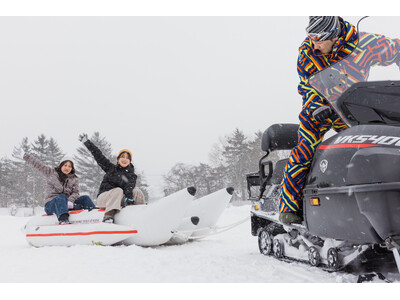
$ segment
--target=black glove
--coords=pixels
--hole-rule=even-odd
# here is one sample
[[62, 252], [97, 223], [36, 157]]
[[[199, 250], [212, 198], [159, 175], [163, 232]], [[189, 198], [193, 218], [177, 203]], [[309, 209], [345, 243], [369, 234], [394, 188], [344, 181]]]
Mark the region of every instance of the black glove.
[[78, 138], [80, 142], [81, 141], [82, 143], [86, 143], [84, 142], [88, 141], [88, 137], [87, 134], [84, 133], [78, 136], [80, 137]]
[[124, 201], [124, 205], [126, 206], [130, 205], [134, 205], [134, 200], [130, 198], [125, 198]]
[[321, 106], [312, 113], [313, 117], [316, 121], [321, 123], [325, 121], [325, 120], [329, 118], [336, 117], [337, 119], [337, 116], [333, 110], [328, 106]]
[[83, 208], [81, 204], [73, 203], [73, 210], [82, 210]]

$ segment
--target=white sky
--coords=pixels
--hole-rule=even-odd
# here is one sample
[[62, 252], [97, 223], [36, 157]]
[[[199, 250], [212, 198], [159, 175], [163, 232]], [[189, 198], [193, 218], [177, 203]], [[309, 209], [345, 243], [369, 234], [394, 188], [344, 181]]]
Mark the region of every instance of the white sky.
[[[80, 144], [76, 137], [84, 131], [90, 135], [97, 130], [111, 142], [115, 154], [124, 147], [132, 150], [135, 166], [144, 172], [152, 189], [161, 184], [160, 178], [177, 162], [192, 164], [209, 163], [208, 155], [213, 145], [237, 128], [250, 135], [276, 122], [296, 122], [301, 103], [297, 90], [298, 80], [296, 70], [297, 49], [304, 38], [308, 17], [284, 17], [184, 16], [186, 12], [157, 16], [105, 17], [97, 16], [51, 17], [62, 14], [62, 7], [42, 13], [19, 13], [26, 17], [0, 16], [0, 128], [1, 132], [0, 157], [10, 157], [13, 149], [26, 136], [32, 142], [39, 134], [54, 137], [67, 156], [72, 156]], [[112, 10], [107, 14], [107, 5], [99, 15], [118, 15]], [[91, 15], [84, 9], [68, 15]], [[122, 9], [120, 15], [133, 15], [137, 13], [126, 13]], [[18, 15], [15, 8], [10, 15]], [[346, 18], [354, 22], [359, 18]], [[190, 9], [186, 15], [194, 15]], [[243, 15], [251, 15], [244, 10]]]

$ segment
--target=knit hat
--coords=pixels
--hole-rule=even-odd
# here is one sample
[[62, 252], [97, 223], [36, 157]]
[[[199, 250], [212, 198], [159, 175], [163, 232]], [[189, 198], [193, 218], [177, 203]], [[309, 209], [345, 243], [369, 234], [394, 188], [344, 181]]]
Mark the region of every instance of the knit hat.
[[127, 153], [128, 154], [131, 161], [132, 161], [132, 154], [129, 150], [125, 149], [123, 149], [118, 153], [117, 160], [118, 160], [123, 153]]
[[341, 29], [340, 21], [338, 16], [309, 16], [309, 24], [306, 29], [306, 31], [311, 39], [314, 40], [321, 41], [330, 40], [334, 38], [339, 36]]

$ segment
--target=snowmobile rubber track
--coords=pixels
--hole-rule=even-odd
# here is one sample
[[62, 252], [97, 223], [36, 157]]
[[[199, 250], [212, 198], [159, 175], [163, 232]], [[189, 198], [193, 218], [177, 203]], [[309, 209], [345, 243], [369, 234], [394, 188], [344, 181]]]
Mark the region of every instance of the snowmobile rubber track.
[[[370, 281], [375, 277], [385, 282], [391, 282], [380, 272], [374, 272], [370, 265], [386, 263], [382, 260], [374, 261], [369, 261], [369, 263], [361, 266], [361, 267], [356, 264], [360, 262], [356, 258], [345, 265], [340, 265], [334, 268], [320, 261], [316, 265], [317, 268], [329, 273], [333, 273], [357, 275], [359, 276], [357, 282], [363, 282]], [[301, 235], [307, 233], [301, 225], [288, 225], [275, 222], [271, 220], [271, 222], [264, 227], [258, 229], [257, 236], [262, 232], [269, 231], [271, 239], [280, 234], [288, 234], [286, 235], [297, 234]], [[314, 266], [307, 260], [292, 257], [284, 255], [284, 251], [277, 255], [273, 250], [273, 243], [271, 240], [271, 248], [268, 253], [261, 250], [260, 239], [259, 242], [259, 249], [262, 254], [287, 263], [295, 262], [310, 266]], [[311, 237], [308, 239], [313, 240], [313, 244], [322, 248], [321, 242], [324, 243], [324, 241], [317, 238]], [[283, 227], [291, 228], [293, 231], [290, 233]], [[369, 249], [361, 255], [367, 255], [369, 251], [374, 251]], [[310, 248], [316, 248], [312, 246]]]
[[[389, 280], [386, 276], [379, 272], [362, 273], [354, 272], [348, 270], [349, 266], [342, 266], [339, 268], [334, 270], [323, 264], [315, 267], [328, 273], [338, 273], [338, 275], [358, 275], [356, 283], [371, 282], [375, 277], [382, 281], [386, 283], [391, 283], [394, 281]], [[281, 258], [276, 257], [272, 254], [267, 256], [269, 256], [280, 261], [290, 264], [291, 263], [300, 263], [307, 266], [313, 266], [307, 261], [290, 257], [285, 256], [279, 257]]]

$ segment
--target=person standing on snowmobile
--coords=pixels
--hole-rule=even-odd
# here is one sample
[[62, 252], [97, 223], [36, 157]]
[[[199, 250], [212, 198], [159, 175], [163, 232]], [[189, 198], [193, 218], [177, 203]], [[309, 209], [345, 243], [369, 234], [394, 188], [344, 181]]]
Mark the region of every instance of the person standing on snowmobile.
[[145, 204], [144, 195], [140, 189], [135, 188], [137, 176], [134, 167], [131, 162], [132, 160], [132, 153], [125, 148], [118, 153], [116, 165], [109, 161], [102, 153], [99, 148], [92, 143], [88, 138], [87, 134], [80, 134], [79, 139], [91, 153], [99, 166], [106, 172], [101, 183], [97, 197], [97, 205], [101, 208], [105, 208], [105, 214], [102, 222], [110, 223], [114, 223], [114, 217], [120, 210], [123, 206], [138, 204]]
[[308, 35], [299, 48], [299, 54], [297, 64], [297, 69], [300, 80], [298, 91], [303, 100], [302, 109], [299, 116], [300, 124], [298, 134], [298, 144], [292, 150], [281, 181], [279, 216], [280, 222], [288, 224], [302, 222], [301, 207], [302, 192], [306, 178], [314, 153], [322, 141], [325, 133], [333, 128], [337, 133], [349, 128], [336, 114], [327, 101], [310, 86], [308, 79], [314, 74], [343, 59], [351, 53], [360, 42], [366, 51], [360, 53], [357, 57], [359, 69], [353, 70], [354, 76], [350, 77], [358, 80], [367, 79], [371, 65], [388, 65], [399, 62], [400, 42], [397, 38], [393, 40], [381, 35], [365, 33], [361, 33], [359, 37], [354, 26], [340, 17], [336, 16], [311, 16], [306, 30]]
[[72, 160], [68, 159], [64, 159], [58, 166], [54, 168], [47, 166], [35, 157], [21, 150], [18, 156], [29, 164], [31, 165], [44, 175], [46, 179], [45, 202], [44, 209], [47, 215], [56, 214], [60, 224], [70, 224], [69, 219], [69, 208], [75, 208], [86, 209], [92, 208], [96, 207], [88, 195], [79, 196], [79, 185], [77, 176], [75, 174], [75, 169]]

